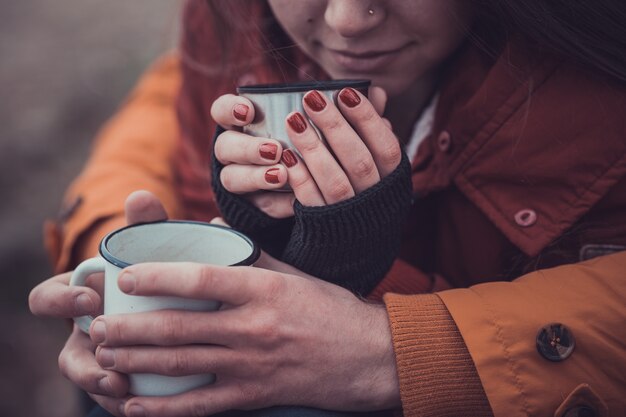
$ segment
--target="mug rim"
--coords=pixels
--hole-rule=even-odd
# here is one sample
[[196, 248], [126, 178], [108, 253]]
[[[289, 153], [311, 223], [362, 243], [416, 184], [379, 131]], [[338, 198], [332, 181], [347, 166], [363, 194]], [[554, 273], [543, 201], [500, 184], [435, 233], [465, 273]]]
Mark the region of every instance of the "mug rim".
[[314, 81], [306, 81], [290, 83], [260, 84], [238, 86], [236, 90], [239, 94], [243, 93], [252, 94], [285, 93], [296, 92], [304, 92], [312, 90], [324, 91], [341, 89], [348, 87], [358, 89], [368, 88], [371, 84], [371, 80], [365, 79], [334, 79], [336, 80]]
[[108, 250], [107, 245], [108, 241], [116, 235], [128, 229], [143, 226], [157, 224], [186, 224], [204, 226], [225, 230], [239, 236], [251, 246], [252, 252], [248, 257], [236, 263], [227, 266], [249, 266], [256, 262], [260, 256], [260, 247], [251, 238], [240, 232], [229, 227], [205, 222], [181, 220], [158, 220], [160, 221], [138, 223], [122, 227], [107, 234], [102, 240], [100, 244], [99, 251], [100, 255], [108, 262], [113, 265], [122, 269], [137, 264], [123, 261], [114, 255]]

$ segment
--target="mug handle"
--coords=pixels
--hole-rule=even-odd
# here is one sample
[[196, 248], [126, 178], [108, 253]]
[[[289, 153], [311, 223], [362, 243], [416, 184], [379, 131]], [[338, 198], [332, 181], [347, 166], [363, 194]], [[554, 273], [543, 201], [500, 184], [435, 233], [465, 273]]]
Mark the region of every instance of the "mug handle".
[[[72, 273], [69, 285], [72, 286], [85, 286], [86, 280], [91, 274], [105, 271], [105, 262], [103, 258], [99, 257], [95, 257], [86, 260], [79, 264], [77, 268]], [[73, 318], [78, 327], [85, 333], [89, 334], [89, 328], [95, 317], [86, 314], [85, 316], [75, 317]]]

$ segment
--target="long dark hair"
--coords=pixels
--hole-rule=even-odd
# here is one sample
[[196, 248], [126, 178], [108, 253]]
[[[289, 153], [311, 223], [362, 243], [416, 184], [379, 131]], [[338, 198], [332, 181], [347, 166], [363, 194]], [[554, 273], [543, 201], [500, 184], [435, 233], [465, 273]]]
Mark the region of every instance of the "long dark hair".
[[561, 57], [573, 63], [607, 75], [621, 83], [626, 84], [626, 0], [474, 0], [476, 15], [475, 27], [481, 34], [502, 39], [518, 38], [528, 43], [531, 48], [539, 48]]

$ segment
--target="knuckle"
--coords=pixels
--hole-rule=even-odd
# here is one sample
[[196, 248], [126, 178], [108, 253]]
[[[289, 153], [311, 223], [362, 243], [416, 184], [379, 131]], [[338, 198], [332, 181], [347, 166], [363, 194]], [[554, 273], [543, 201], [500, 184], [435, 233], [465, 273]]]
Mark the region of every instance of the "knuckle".
[[212, 289], [216, 287], [215, 279], [215, 269], [204, 266], [200, 266], [198, 272], [196, 281], [193, 285], [193, 293], [202, 296], [210, 295], [212, 293]]
[[285, 290], [286, 283], [282, 275], [277, 274], [273, 274], [266, 277], [263, 281], [263, 293], [268, 301], [272, 302], [279, 298], [280, 296]]
[[213, 412], [205, 401], [199, 400], [197, 401], [191, 401], [189, 407], [189, 411], [190, 417], [205, 417], [211, 414]]
[[380, 117], [373, 107], [374, 106], [362, 106], [364, 107], [363, 111], [358, 114], [357, 116], [358, 122], [363, 123], [369, 123], [376, 120], [380, 119]]
[[259, 384], [253, 383], [241, 383], [237, 384], [237, 388], [240, 396], [242, 405], [247, 409], [250, 408], [257, 408], [263, 406], [265, 402], [264, 397], [264, 390]]
[[377, 174], [377, 168], [372, 158], [368, 156], [369, 157], [364, 157], [356, 161], [356, 162], [352, 171], [352, 174], [354, 177], [362, 179], [369, 178]]
[[333, 201], [342, 201], [352, 196], [352, 189], [351, 185], [347, 182], [345, 178], [341, 177], [342, 178], [336, 178], [331, 180], [327, 194]]
[[399, 146], [389, 146], [384, 149], [380, 156], [381, 163], [387, 166], [391, 166], [395, 167], [399, 164], [401, 160], [402, 152]]
[[323, 145], [321, 141], [318, 137], [310, 137], [305, 140], [300, 141], [297, 146], [298, 150], [303, 154], [310, 154], [315, 153], [322, 149]]
[[330, 132], [335, 131], [342, 128], [345, 124], [345, 120], [341, 117], [338, 115], [334, 115], [331, 117], [329, 117], [322, 122], [322, 126], [321, 127], [324, 131], [328, 131]]
[[190, 360], [188, 356], [185, 352], [180, 349], [175, 349], [173, 353], [169, 357], [169, 362], [166, 371], [171, 375], [186, 375], [189, 370], [189, 364]]
[[290, 184], [293, 189], [304, 189], [308, 188], [311, 184], [314, 184], [313, 178], [309, 175], [305, 175], [293, 175], [289, 178], [291, 179]]
[[98, 392], [102, 390], [98, 386], [98, 373], [99, 369], [92, 366], [88, 366], [86, 367], [80, 367], [78, 372], [69, 373], [68, 377], [72, 382], [76, 384], [83, 389], [89, 392]]
[[159, 325], [162, 330], [162, 337], [164, 344], [169, 345], [175, 345], [180, 343], [181, 330], [183, 325], [183, 322], [179, 316], [172, 313], [164, 314], [162, 321]]

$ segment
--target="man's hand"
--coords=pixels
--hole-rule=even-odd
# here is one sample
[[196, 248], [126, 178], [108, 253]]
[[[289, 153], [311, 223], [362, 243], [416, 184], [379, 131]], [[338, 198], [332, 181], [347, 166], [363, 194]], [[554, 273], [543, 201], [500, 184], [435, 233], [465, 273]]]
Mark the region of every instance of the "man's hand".
[[[59, 366], [62, 373], [69, 379], [92, 396], [95, 400], [112, 414], [121, 415], [119, 409], [128, 390], [128, 381], [126, 376], [117, 372], [103, 369], [96, 361], [94, 354], [96, 346], [87, 335], [75, 327], [59, 357]], [[94, 274], [87, 282], [92, 287], [68, 286], [71, 272], [67, 272], [48, 279], [40, 284], [31, 291], [29, 298], [29, 307], [34, 315], [58, 318], [69, 318], [87, 315], [97, 316], [102, 310], [102, 274]], [[128, 224], [162, 220], [167, 219], [167, 215], [157, 198], [144, 190], [130, 194], [126, 202], [126, 216]]]

